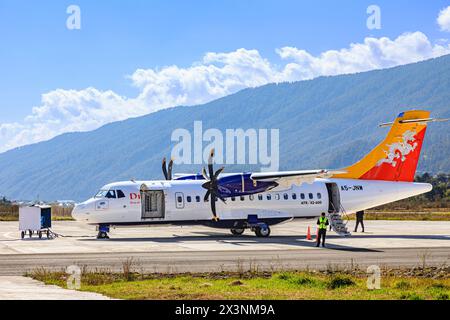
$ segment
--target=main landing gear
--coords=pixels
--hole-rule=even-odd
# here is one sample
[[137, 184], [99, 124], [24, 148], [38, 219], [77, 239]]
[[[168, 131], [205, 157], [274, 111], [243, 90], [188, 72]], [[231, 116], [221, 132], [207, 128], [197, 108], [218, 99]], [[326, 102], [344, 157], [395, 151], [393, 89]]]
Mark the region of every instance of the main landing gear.
[[243, 228], [238, 228], [234, 229], [231, 229], [231, 233], [236, 236], [242, 235], [244, 233], [245, 229]]
[[254, 231], [257, 237], [269, 237], [271, 231], [269, 226], [268, 225], [264, 225], [262, 226], [258, 226], [254, 228]]
[[109, 231], [109, 226], [104, 226], [100, 225], [98, 228], [99, 233], [98, 231], [97, 239], [109, 239], [108, 233]]
[[[249, 224], [247, 228], [252, 229], [250, 230], [256, 233], [254, 234], [258, 237], [269, 237], [271, 232], [270, 228], [267, 224], [263, 223], [258, 223], [256, 224]], [[238, 236], [242, 235], [244, 233], [245, 229], [246, 228], [233, 228], [230, 230], [233, 235]]]

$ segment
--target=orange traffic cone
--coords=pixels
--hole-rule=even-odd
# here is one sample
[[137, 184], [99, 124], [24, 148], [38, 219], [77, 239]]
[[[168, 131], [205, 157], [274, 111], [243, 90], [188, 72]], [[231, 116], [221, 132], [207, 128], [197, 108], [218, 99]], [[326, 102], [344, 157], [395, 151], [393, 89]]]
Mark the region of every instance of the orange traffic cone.
[[307, 231], [307, 235], [306, 239], [308, 240], [312, 240], [310, 229], [310, 227], [309, 225]]

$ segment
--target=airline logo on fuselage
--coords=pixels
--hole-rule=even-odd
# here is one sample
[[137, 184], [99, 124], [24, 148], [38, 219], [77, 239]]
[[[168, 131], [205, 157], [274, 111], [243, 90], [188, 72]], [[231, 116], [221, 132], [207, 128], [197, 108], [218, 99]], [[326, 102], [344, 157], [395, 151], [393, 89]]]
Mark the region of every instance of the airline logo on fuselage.
[[130, 193], [129, 197], [130, 199], [130, 205], [140, 204], [141, 197], [140, 193]]

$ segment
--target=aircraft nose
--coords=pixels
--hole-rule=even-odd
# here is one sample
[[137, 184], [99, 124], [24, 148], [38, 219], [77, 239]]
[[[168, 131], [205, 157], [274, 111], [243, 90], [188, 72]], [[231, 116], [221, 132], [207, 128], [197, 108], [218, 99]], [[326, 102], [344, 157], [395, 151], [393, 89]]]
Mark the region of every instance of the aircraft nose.
[[87, 215], [86, 213], [87, 205], [84, 203], [79, 203], [81, 204], [76, 204], [74, 208], [73, 209], [71, 214], [74, 219], [78, 221], [81, 220], [85, 220]]

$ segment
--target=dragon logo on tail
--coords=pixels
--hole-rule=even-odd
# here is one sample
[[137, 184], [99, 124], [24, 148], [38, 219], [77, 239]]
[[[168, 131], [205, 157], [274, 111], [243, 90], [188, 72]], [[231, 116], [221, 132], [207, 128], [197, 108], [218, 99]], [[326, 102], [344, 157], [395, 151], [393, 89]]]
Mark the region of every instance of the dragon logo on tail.
[[406, 160], [406, 156], [417, 148], [418, 144], [415, 137], [416, 132], [408, 130], [403, 133], [402, 137], [402, 141], [393, 143], [387, 146], [389, 147], [389, 151], [385, 151], [386, 155], [386, 158], [382, 159], [377, 162], [377, 166], [383, 165], [381, 164], [385, 163], [389, 163], [392, 167], [396, 167], [400, 162], [404, 162]]

